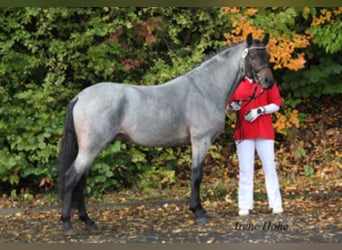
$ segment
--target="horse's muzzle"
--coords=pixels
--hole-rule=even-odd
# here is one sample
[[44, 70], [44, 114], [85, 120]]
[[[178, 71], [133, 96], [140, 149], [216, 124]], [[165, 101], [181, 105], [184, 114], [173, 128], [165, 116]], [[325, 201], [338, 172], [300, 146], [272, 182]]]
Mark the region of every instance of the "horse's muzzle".
[[257, 80], [261, 85], [264, 90], [271, 89], [273, 86], [275, 82], [275, 80], [273, 76], [272, 71], [271, 72], [270, 68], [266, 68], [260, 72], [256, 75]]
[[273, 86], [275, 82], [274, 78], [273, 77], [271, 78], [266, 78], [268, 77], [264, 78], [261, 82], [261, 85], [264, 90], [271, 89]]

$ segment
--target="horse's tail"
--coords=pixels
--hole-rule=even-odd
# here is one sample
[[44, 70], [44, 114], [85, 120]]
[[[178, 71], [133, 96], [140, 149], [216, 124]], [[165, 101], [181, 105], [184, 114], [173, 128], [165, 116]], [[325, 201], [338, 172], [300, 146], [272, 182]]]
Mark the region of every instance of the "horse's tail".
[[74, 106], [78, 100], [78, 99], [72, 101], [68, 104], [65, 119], [62, 139], [60, 152], [58, 157], [59, 173], [59, 196], [61, 200], [63, 200], [64, 190], [65, 185], [64, 180], [65, 174], [72, 165], [77, 155], [78, 151], [77, 137], [75, 131], [73, 116], [73, 112]]

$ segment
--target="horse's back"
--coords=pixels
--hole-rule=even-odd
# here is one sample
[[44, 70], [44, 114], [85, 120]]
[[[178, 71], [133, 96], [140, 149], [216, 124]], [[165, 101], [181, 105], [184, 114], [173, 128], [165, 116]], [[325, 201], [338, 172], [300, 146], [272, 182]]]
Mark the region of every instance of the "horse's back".
[[174, 146], [190, 143], [190, 138], [187, 117], [186, 107], [188, 91], [182, 86], [174, 86], [175, 84], [167, 84], [156, 86], [142, 86], [105, 82], [90, 86], [77, 95], [78, 100], [77, 105], [74, 110], [75, 126], [78, 127], [78, 131], [84, 131], [84, 134], [96, 133], [103, 140], [112, 139], [118, 139], [146, 146]]
[[102, 99], [107, 97], [112, 98], [114, 97], [123, 90], [123, 84], [111, 82], [102, 82], [95, 84], [88, 87], [82, 90], [75, 98], [83, 99], [84, 101], [95, 100], [99, 98]]

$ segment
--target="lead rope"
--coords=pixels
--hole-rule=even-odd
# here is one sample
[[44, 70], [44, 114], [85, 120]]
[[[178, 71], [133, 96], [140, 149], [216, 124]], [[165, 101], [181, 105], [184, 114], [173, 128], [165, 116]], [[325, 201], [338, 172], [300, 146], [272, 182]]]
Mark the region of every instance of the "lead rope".
[[[264, 90], [261, 91], [260, 94], [256, 95], [255, 96], [257, 89], [258, 86], [256, 85], [251, 96], [247, 99], [239, 100], [242, 102], [246, 102], [243, 107], [245, 107], [253, 100], [254, 100], [259, 97], [264, 93]], [[237, 112], [236, 113], [237, 119], [236, 125], [239, 131], [240, 135], [240, 139], [238, 140], [237, 141], [238, 145], [243, 139], [243, 133], [241, 127], [242, 129], [242, 123], [240, 113], [240, 111], [239, 111]]]

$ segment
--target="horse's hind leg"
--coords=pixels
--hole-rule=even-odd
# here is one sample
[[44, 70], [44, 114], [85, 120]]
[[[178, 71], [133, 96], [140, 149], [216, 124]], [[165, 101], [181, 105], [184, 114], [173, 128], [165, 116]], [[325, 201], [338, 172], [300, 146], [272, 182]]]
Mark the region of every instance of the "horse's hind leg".
[[[80, 181], [84, 178], [97, 154], [91, 154], [79, 151], [77, 156], [73, 164], [67, 172], [66, 172], [64, 180], [65, 180], [63, 200], [62, 211], [62, 220], [64, 224], [64, 235], [74, 235], [76, 234], [73, 228], [70, 220], [71, 216], [71, 210], [73, 201], [76, 201], [79, 208], [81, 212], [81, 215], [86, 216], [86, 211], [84, 201], [83, 190], [85, 182], [80, 184]], [[81, 197], [75, 196], [81, 193]], [[86, 217], [83, 218], [86, 219]]]
[[62, 214], [61, 218], [63, 222], [64, 226], [64, 234], [68, 236], [76, 234], [72, 226], [71, 220], [71, 211], [73, 200], [73, 193], [76, 186], [78, 182], [81, 177], [81, 175], [77, 174], [77, 173], [73, 164], [70, 168], [65, 174], [64, 181], [65, 182], [64, 187], [63, 193], [62, 208]]
[[98, 229], [94, 221], [90, 219], [87, 213], [85, 203], [84, 190], [86, 183], [86, 179], [87, 175], [86, 174], [82, 176], [79, 182], [75, 188], [73, 195], [74, 198], [72, 198], [76, 201], [77, 205], [78, 212], [79, 218], [82, 221], [86, 224], [87, 229], [94, 230]]

